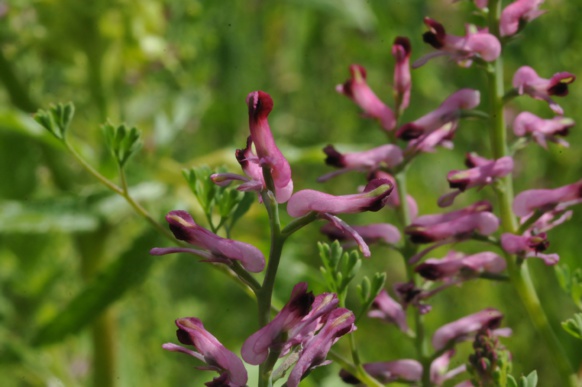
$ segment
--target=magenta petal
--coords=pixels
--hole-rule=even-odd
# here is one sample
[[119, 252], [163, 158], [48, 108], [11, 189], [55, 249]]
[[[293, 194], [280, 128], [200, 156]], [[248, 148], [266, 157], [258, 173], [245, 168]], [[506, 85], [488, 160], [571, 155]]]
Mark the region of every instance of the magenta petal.
[[397, 37], [394, 42], [392, 48], [392, 54], [396, 60], [394, 72], [394, 88], [398, 111], [401, 112], [405, 110], [408, 106], [410, 101], [411, 85], [410, 65], [411, 45], [409, 39], [405, 37]]
[[439, 351], [445, 348], [450, 343], [467, 339], [468, 335], [476, 332], [484, 328], [491, 329], [497, 328], [499, 325], [503, 316], [497, 309], [488, 308], [445, 325], [439, 328], [434, 334], [432, 340], [432, 344], [435, 350]]
[[545, 148], [547, 147], [546, 142], [549, 141], [558, 143], [568, 147], [568, 143], [561, 139], [557, 138], [557, 136], [566, 136], [575, 123], [571, 118], [562, 117], [558, 116], [551, 119], [543, 119], [529, 112], [521, 112], [515, 119], [513, 123], [513, 131], [516, 136], [524, 136], [529, 135], [541, 146]]
[[509, 36], [517, 33], [522, 24], [529, 22], [546, 12], [538, 9], [545, 0], [517, 0], [510, 4], [502, 11], [500, 19], [500, 36]]
[[576, 204], [582, 201], [582, 179], [578, 182], [555, 189], [539, 189], [529, 190], [522, 192], [515, 197], [513, 205], [513, 212], [519, 217], [527, 216], [536, 210], [544, 212], [550, 211], [556, 209], [562, 210], [571, 205]]
[[[398, 381], [417, 382], [421, 380], [423, 370], [422, 366], [418, 361], [411, 359], [400, 359], [392, 361], [367, 363], [363, 365], [366, 372], [380, 382], [386, 384]], [[345, 383], [352, 384], [357, 384], [361, 382], [354, 376], [342, 369], [340, 372], [340, 376]]]
[[365, 192], [351, 195], [337, 196], [313, 190], [302, 190], [295, 193], [290, 199], [287, 206], [287, 210], [290, 216], [295, 217], [300, 217], [312, 212], [336, 214], [345, 213], [354, 213], [366, 211], [377, 211], [383, 207], [394, 186], [389, 181], [382, 179], [376, 179], [369, 182]]
[[519, 94], [527, 94], [535, 99], [547, 101], [551, 109], [557, 114], [562, 115], [564, 110], [550, 98], [554, 95], [559, 96], [564, 96], [568, 94], [568, 85], [576, 80], [575, 75], [565, 72], [555, 74], [551, 79], [546, 79], [539, 77], [535, 70], [528, 66], [523, 66], [518, 69], [514, 75], [512, 83], [514, 88], [516, 88]]
[[396, 324], [402, 332], [408, 332], [409, 328], [407, 324], [406, 315], [400, 303], [396, 302], [393, 298], [390, 297], [386, 290], [382, 290], [374, 300], [368, 313], [368, 317], [381, 319], [387, 322]]

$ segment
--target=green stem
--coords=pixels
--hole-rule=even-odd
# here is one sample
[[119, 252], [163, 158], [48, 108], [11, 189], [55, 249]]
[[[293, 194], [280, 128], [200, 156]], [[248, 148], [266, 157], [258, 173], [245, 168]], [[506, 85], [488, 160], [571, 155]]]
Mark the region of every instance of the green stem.
[[[570, 386], [576, 386], [575, 377], [568, 359], [564, 351], [556, 337], [541, 305], [531, 278], [526, 262], [519, 265], [513, 256], [507, 256], [508, 269], [511, 282], [518, 295], [532, 322], [543, 339], [547, 349], [551, 352], [550, 356], [560, 374], [561, 381], [559, 385]], [[497, 159], [508, 155], [507, 138], [503, 108], [504, 103], [508, 96], [504, 97], [503, 78], [504, 80], [502, 59], [500, 56], [493, 64], [493, 71], [488, 73], [490, 121], [490, 137], [493, 157]], [[495, 190], [499, 204], [499, 210], [502, 232], [516, 233], [518, 229], [517, 220], [512, 211], [513, 191], [513, 183], [511, 175], [500, 180], [500, 189]], [[501, 0], [489, 0], [489, 9], [488, 22], [489, 30], [499, 38], [499, 20], [501, 12]]]

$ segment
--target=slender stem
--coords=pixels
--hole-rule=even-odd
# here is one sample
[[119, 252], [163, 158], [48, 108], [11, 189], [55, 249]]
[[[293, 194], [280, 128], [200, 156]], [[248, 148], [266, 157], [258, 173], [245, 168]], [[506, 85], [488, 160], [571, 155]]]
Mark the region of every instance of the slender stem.
[[[537, 331], [541, 334], [547, 348], [551, 353], [550, 357], [559, 371], [561, 380], [560, 385], [576, 386], [575, 377], [568, 359], [552, 329], [542, 307], [532, 282], [526, 262], [520, 265], [513, 256], [507, 256], [508, 269], [511, 282]], [[488, 73], [490, 121], [490, 137], [493, 157], [497, 159], [508, 155], [507, 139], [503, 109], [504, 101], [509, 98], [504, 95], [503, 80], [503, 63], [500, 56], [493, 64], [493, 71]], [[499, 189], [495, 190], [499, 204], [499, 212], [501, 220], [502, 231], [515, 233], [519, 230], [517, 220], [512, 211], [513, 191], [513, 182], [511, 176], [507, 176], [499, 182]], [[488, 20], [489, 31], [498, 36], [501, 5], [501, 0], [490, 0], [488, 5], [489, 9]]]

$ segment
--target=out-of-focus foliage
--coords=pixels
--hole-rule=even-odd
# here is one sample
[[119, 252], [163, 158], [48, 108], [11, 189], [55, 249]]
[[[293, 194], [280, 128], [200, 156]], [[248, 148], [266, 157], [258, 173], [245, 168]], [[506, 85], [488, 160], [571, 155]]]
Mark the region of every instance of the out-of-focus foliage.
[[[276, 140], [292, 165], [296, 189], [315, 188], [337, 193], [352, 193], [363, 180], [350, 174], [319, 186], [314, 179], [326, 171], [320, 149], [328, 143], [367, 146], [380, 144], [385, 140], [373, 121], [363, 119], [353, 103], [333, 90], [348, 77], [348, 66], [356, 62], [367, 67], [369, 82], [383, 100], [390, 101], [393, 60], [389, 49], [397, 34], [411, 37], [414, 59], [431, 49], [422, 43], [423, 17], [429, 15], [460, 35], [471, 5], [443, 0], [290, 0], [286, 1], [148, 0], [0, 0], [0, 293], [0, 373], [3, 386], [89, 385], [92, 338], [88, 329], [66, 337], [48, 327], [63, 318], [73, 333], [110, 303], [109, 315], [114, 324], [118, 386], [200, 386], [210, 375], [194, 370], [195, 359], [161, 350], [161, 343], [175, 340], [173, 319], [194, 315], [229, 348], [235, 350], [256, 327], [254, 303], [229, 278], [188, 256], [148, 257], [148, 248], [167, 243], [148, 237], [147, 224], [120, 198], [114, 196], [84, 171], [58, 141], [34, 122], [30, 114], [53, 103], [74, 101], [77, 114], [68, 131], [72, 145], [104, 175], [117, 180], [117, 166], [106, 147], [100, 125], [108, 121], [140, 128], [144, 147], [125, 164], [131, 194], [160, 221], [170, 209], [187, 209], [204, 225], [204, 215], [182, 177], [181, 169], [204, 164], [239, 172], [233, 149], [242, 147], [248, 132], [245, 95], [259, 88], [272, 94], [275, 105], [270, 121]], [[433, 301], [433, 311], [425, 318], [430, 332], [446, 322], [491, 305], [506, 313], [506, 322], [517, 334], [504, 342], [513, 354], [515, 376], [536, 369], [544, 386], [555, 370], [508, 285], [477, 281], [441, 294]], [[579, 0], [546, 0], [548, 13], [534, 22], [504, 52], [507, 83], [518, 66], [531, 65], [545, 78], [558, 71], [577, 72], [582, 63]], [[416, 197], [422, 214], [437, 211], [436, 198], [447, 190], [445, 172], [462, 166], [464, 151], [473, 150], [487, 156], [486, 129], [482, 122], [464, 122], [456, 138], [455, 150], [428, 155], [414, 163], [409, 180], [411, 194]], [[582, 133], [575, 127], [569, 137], [571, 148], [550, 147], [550, 153], [534, 145], [519, 156], [515, 173], [517, 192], [527, 188], [556, 187], [582, 178]], [[435, 108], [450, 93], [461, 87], [483, 88], [486, 79], [477, 68], [463, 69], [443, 60], [436, 60], [413, 72], [412, 103], [403, 120], [411, 120]], [[283, 303], [294, 283], [306, 279], [317, 293], [324, 281], [318, 273], [317, 226], [312, 225], [285, 248], [277, 294]], [[364, 361], [381, 361], [414, 356], [414, 347], [392, 327], [364, 318], [357, 333]], [[543, 303], [554, 326], [577, 311], [568, 296], [562, 293], [551, 270], [536, 261], [532, 265]], [[553, 248], [570, 267], [581, 266], [578, 254], [582, 215], [578, 214], [567, 225], [549, 233]], [[267, 250], [267, 216], [255, 205], [232, 229], [232, 236]], [[386, 271], [388, 285], [404, 278], [400, 257], [381, 246], [362, 264], [361, 275]], [[569, 97], [560, 101], [567, 115], [582, 123], [580, 83], [573, 83]], [[319, 368], [305, 385], [337, 385], [336, 366]], [[519, 98], [509, 106], [510, 112], [526, 108], [546, 118], [551, 115], [545, 103]], [[571, 357], [581, 363], [580, 347], [561, 331]], [[392, 219], [389, 210], [357, 218], [359, 222]], [[105, 297], [97, 303], [83, 297], [93, 288]], [[102, 278], [110, 279], [115, 289], [99, 287]], [[457, 353], [455, 365], [465, 360], [468, 350]], [[60, 339], [47, 347], [35, 345]], [[53, 333], [44, 339], [37, 335], [48, 331]]]

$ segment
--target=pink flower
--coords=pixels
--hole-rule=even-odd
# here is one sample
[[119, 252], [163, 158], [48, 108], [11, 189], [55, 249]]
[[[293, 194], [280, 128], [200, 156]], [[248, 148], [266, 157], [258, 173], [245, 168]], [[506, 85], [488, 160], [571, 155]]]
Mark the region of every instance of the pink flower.
[[452, 205], [455, 197], [462, 192], [468, 189], [476, 187], [481, 188], [494, 182], [494, 180], [505, 176], [512, 172], [513, 168], [513, 160], [509, 155], [496, 160], [489, 160], [478, 157], [479, 162], [477, 166], [471, 162], [478, 159], [472, 155], [468, 155], [467, 160], [467, 164], [472, 168], [465, 170], [453, 170], [447, 174], [447, 178], [450, 188], [456, 188], [457, 190], [443, 196], [439, 199], [439, 207], [447, 207]]
[[409, 330], [406, 319], [406, 315], [401, 305], [389, 296], [386, 290], [382, 290], [375, 298], [368, 313], [368, 317], [381, 319], [389, 323], [393, 323], [398, 326], [401, 331], [407, 333]]
[[415, 271], [423, 277], [432, 281], [441, 280], [448, 280], [457, 277], [470, 278], [482, 273], [489, 273], [496, 274], [505, 270], [506, 266], [505, 260], [497, 254], [490, 252], [483, 252], [471, 255], [466, 255], [462, 253], [454, 251], [450, 251], [445, 257], [440, 259], [428, 259], [416, 267]]
[[332, 345], [342, 336], [355, 330], [355, 316], [350, 310], [343, 308], [339, 308], [330, 312], [326, 317], [322, 327], [317, 334], [304, 343], [297, 362], [290, 374], [286, 384], [287, 387], [297, 387], [307, 372], [319, 366], [331, 363], [325, 360]]
[[338, 92], [347, 96], [355, 102], [364, 112], [366, 116], [379, 120], [382, 127], [388, 131], [394, 129], [396, 123], [392, 110], [379, 99], [366, 83], [366, 72], [365, 68], [359, 65], [350, 65], [351, 78], [343, 84], [337, 86], [336, 89]]
[[[381, 242], [389, 245], [393, 245], [399, 242], [401, 238], [401, 234], [397, 227], [387, 223], [381, 223], [377, 224], [373, 224], [357, 226], [351, 226], [357, 234], [361, 236], [367, 244], [372, 243]], [[343, 241], [350, 235], [346, 235], [343, 229], [337, 228], [333, 223], [329, 223], [321, 228], [321, 232], [328, 236], [330, 239]]]
[[466, 340], [471, 334], [483, 329], [495, 329], [500, 325], [503, 315], [497, 309], [488, 308], [481, 311], [442, 326], [434, 334], [432, 340], [432, 345], [436, 351], [441, 351], [449, 345], [459, 341]]
[[501, 52], [501, 45], [498, 39], [493, 35], [484, 30], [477, 30], [473, 25], [466, 25], [466, 29], [465, 36], [456, 36], [447, 34], [443, 25], [430, 18], [425, 17], [424, 22], [430, 31], [423, 33], [423, 40], [439, 51], [426, 55], [418, 60], [413, 64], [413, 68], [418, 68], [434, 57], [446, 55], [463, 67], [469, 67], [472, 63], [473, 59], [479, 58], [487, 62], [491, 62], [498, 58]]
[[575, 123], [571, 118], [562, 117], [558, 116], [551, 119], [543, 119], [529, 112], [521, 112], [515, 119], [513, 123], [513, 131], [516, 136], [523, 136], [530, 135], [538, 144], [544, 148], [547, 148], [547, 141], [554, 142], [566, 147], [570, 146], [567, 142], [557, 136], [566, 136]]
[[576, 76], [567, 72], [556, 73], [549, 79], [540, 78], [534, 69], [528, 66], [522, 66], [515, 73], [512, 81], [513, 87], [517, 89], [519, 95], [526, 94], [530, 95], [532, 98], [547, 101], [550, 107], [556, 114], [563, 115], [563, 109], [549, 97], [552, 96], [564, 96], [568, 95], [568, 85], [576, 80]]
[[373, 171], [383, 166], [391, 168], [401, 163], [403, 159], [403, 155], [401, 149], [397, 146], [391, 144], [387, 144], [366, 151], [340, 154], [333, 145], [326, 146], [323, 150], [327, 156], [325, 160], [326, 164], [339, 168], [341, 168], [339, 171], [330, 173], [323, 176], [318, 179], [319, 183], [325, 181], [340, 174], [350, 171]]
[[309, 338], [314, 332], [321, 317], [336, 308], [338, 302], [336, 294], [327, 293], [314, 297], [312, 293], [307, 291], [307, 283], [296, 284], [291, 294], [290, 300], [277, 315], [273, 320], [249, 337], [244, 343], [241, 350], [242, 357], [247, 363], [255, 365], [263, 363], [267, 358], [269, 351], [278, 350], [284, 355], [291, 345], [295, 345]]
[[516, 254], [523, 259], [528, 258], [539, 258], [543, 260], [546, 265], [554, 265], [558, 263], [560, 257], [556, 254], [543, 254], [542, 252], [548, 248], [549, 242], [545, 233], [541, 233], [536, 235], [526, 236], [528, 235], [521, 236], [508, 233], [501, 234], [501, 244], [503, 249], [507, 252], [512, 254]]
[[[397, 188], [397, 183], [393, 176], [388, 173], [381, 170], [375, 170], [367, 176], [369, 181], [376, 179], [384, 179], [390, 182], [394, 187], [386, 202], [386, 206], [390, 208], [398, 208], [401, 203]], [[411, 219], [415, 219], [418, 214], [418, 206], [415, 200], [411, 195], [407, 195], [407, 203]]]
[[519, 217], [528, 216], [537, 210], [542, 212], [557, 211], [561, 211], [570, 206], [582, 202], [582, 180], [575, 183], [558, 188], [552, 189], [536, 189], [524, 191], [516, 196], [513, 203], [513, 212]]
[[394, 72], [394, 88], [397, 111], [401, 113], [409, 106], [411, 88], [410, 61], [411, 47], [409, 39], [405, 37], [397, 37], [394, 42], [392, 48], [392, 54], [396, 60]]
[[320, 213], [336, 214], [347, 213], [354, 213], [366, 211], [379, 211], [384, 205], [393, 188], [389, 181], [382, 179], [376, 179], [369, 182], [362, 193], [340, 196], [336, 196], [313, 190], [302, 190], [295, 193], [290, 199], [287, 206], [287, 210], [290, 216], [295, 217], [300, 217], [306, 215], [312, 211]]
[[269, 166], [275, 187], [275, 194], [277, 202], [282, 203], [287, 202], [293, 191], [293, 183], [291, 179], [291, 169], [289, 164], [276, 145], [271, 132], [267, 118], [273, 107], [273, 101], [269, 94], [261, 91], [256, 91], [249, 94], [246, 101], [248, 106], [249, 118], [249, 125], [251, 134], [251, 138], [256, 150], [258, 158], [258, 162], [259, 166]]
[[160, 255], [183, 252], [197, 255], [203, 257], [208, 262], [216, 262], [230, 264], [232, 260], [239, 261], [245, 269], [251, 272], [259, 272], [263, 270], [265, 265], [265, 259], [263, 254], [255, 247], [249, 244], [241, 242], [223, 238], [196, 224], [190, 214], [185, 211], [178, 210], [172, 211], [166, 216], [170, 228], [177, 240], [178, 239], [205, 250], [182, 248], [154, 248], [149, 253], [153, 255]]
[[510, 36], [515, 34], [529, 22], [545, 13], [545, 11], [538, 10], [540, 6], [545, 0], [516, 0], [505, 8], [502, 12], [500, 19], [500, 36]]
[[461, 110], [466, 109], [471, 109], [479, 105], [480, 101], [480, 94], [478, 90], [468, 89], [461, 89], [451, 95], [435, 110], [412, 122], [402, 125], [396, 132], [397, 137], [407, 140], [412, 140], [431, 133], [451, 122], [457, 122], [460, 116]]
[[411, 225], [405, 228], [405, 233], [409, 235], [413, 243], [428, 243], [451, 239], [455, 240], [464, 239], [476, 232], [482, 235], [489, 235], [496, 231], [499, 225], [499, 221], [495, 215], [491, 212], [491, 205], [487, 202], [479, 202], [463, 209], [443, 214], [435, 215], [427, 215], [416, 218]]
[[443, 148], [452, 149], [454, 146], [452, 140], [458, 125], [458, 121], [452, 121], [426, 135], [410, 140], [406, 149], [406, 153], [410, 153], [413, 154], [421, 152], [430, 153], [435, 152], [437, 146], [442, 146]]
[[195, 346], [196, 352], [172, 343], [167, 343], [162, 346], [166, 350], [185, 353], [205, 362], [208, 366], [204, 367], [199, 367], [199, 369], [217, 371], [221, 375], [206, 385], [217, 385], [233, 387], [243, 387], [247, 385], [248, 376], [242, 361], [232, 352], [227, 349], [211, 334], [205, 329], [202, 323], [199, 319], [192, 317], [175, 320], [178, 327], [177, 334], [178, 339], [182, 344]]

